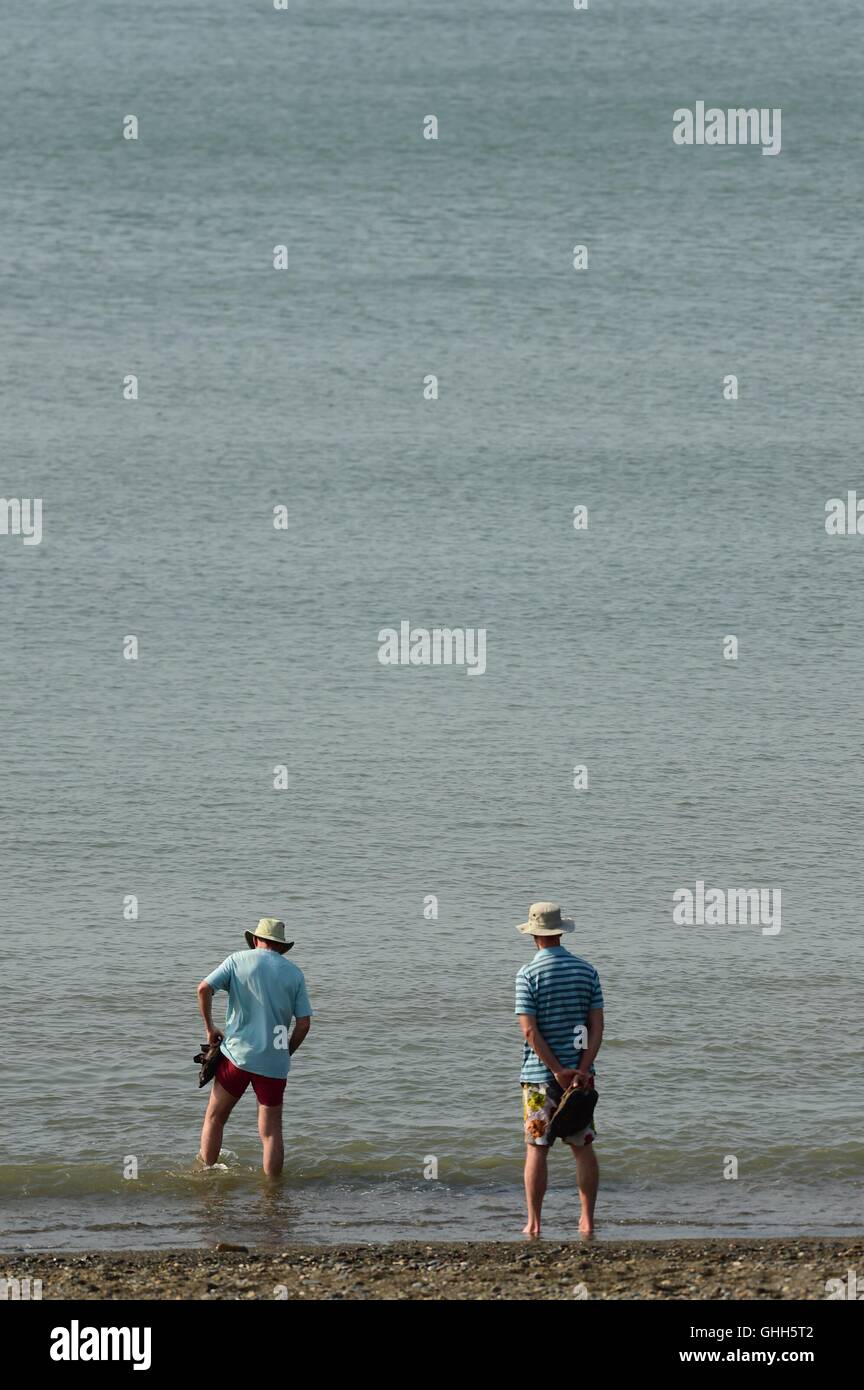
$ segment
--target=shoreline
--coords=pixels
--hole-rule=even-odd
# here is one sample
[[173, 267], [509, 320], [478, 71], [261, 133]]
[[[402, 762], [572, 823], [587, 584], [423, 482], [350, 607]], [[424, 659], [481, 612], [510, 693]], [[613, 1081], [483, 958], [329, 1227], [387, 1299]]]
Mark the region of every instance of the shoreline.
[[846, 1280], [849, 1270], [860, 1271], [864, 1283], [864, 1236], [838, 1237], [799, 1237], [584, 1241], [401, 1242], [314, 1247], [292, 1244], [276, 1252], [230, 1247], [56, 1254], [50, 1252], [0, 1253], [0, 1279], [41, 1280], [42, 1300], [313, 1300], [390, 1299], [413, 1300], [563, 1300], [584, 1299], [711, 1300], [826, 1299], [828, 1279]]

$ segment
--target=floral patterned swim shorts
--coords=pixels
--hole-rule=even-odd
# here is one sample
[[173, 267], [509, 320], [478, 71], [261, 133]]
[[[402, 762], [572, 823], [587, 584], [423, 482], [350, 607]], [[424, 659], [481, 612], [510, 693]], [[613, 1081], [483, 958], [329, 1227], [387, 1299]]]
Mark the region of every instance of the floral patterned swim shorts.
[[[550, 1146], [550, 1141], [547, 1134], [548, 1126], [563, 1094], [557, 1082], [551, 1081], [547, 1083], [522, 1083], [523, 1113], [524, 1143], [535, 1146]], [[596, 1136], [593, 1120], [591, 1125], [561, 1140], [571, 1147], [582, 1147], [592, 1144]]]

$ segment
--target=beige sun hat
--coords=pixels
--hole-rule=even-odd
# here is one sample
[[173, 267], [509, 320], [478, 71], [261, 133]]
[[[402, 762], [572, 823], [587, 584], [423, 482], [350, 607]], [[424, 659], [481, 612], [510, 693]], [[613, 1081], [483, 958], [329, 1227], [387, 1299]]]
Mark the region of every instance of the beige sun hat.
[[254, 948], [254, 939], [257, 938], [272, 941], [281, 945], [283, 949], [281, 953], [284, 954], [292, 948], [294, 942], [285, 942], [285, 925], [283, 921], [274, 917], [263, 917], [259, 920], [255, 931], [245, 931], [245, 938], [250, 948]]
[[529, 908], [529, 921], [516, 927], [520, 933], [536, 936], [553, 936], [575, 931], [575, 922], [570, 919], [564, 919], [559, 905], [552, 902], [536, 902]]

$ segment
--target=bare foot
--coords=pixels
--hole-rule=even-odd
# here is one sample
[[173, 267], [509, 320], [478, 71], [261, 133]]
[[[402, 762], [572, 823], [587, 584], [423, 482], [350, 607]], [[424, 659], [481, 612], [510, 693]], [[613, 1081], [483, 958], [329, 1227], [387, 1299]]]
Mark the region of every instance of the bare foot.
[[592, 1239], [595, 1233], [594, 1228], [593, 1219], [583, 1214], [580, 1220], [578, 1229], [581, 1237], [586, 1240]]
[[540, 1223], [529, 1220], [521, 1233], [531, 1238], [538, 1238], [540, 1235]]

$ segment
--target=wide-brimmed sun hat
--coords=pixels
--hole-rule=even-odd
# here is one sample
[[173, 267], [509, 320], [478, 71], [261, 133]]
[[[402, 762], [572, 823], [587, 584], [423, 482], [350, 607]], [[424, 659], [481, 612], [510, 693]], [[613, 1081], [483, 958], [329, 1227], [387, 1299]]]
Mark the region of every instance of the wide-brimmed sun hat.
[[283, 954], [290, 950], [294, 944], [294, 941], [286, 942], [285, 937], [285, 925], [283, 921], [274, 917], [263, 917], [259, 920], [255, 931], [245, 931], [245, 938], [250, 948], [254, 949], [254, 942], [255, 938], [267, 940], [281, 945]]
[[529, 908], [529, 920], [516, 928], [520, 933], [536, 936], [553, 936], [575, 931], [575, 921], [562, 918], [561, 906], [552, 902], [536, 902]]

